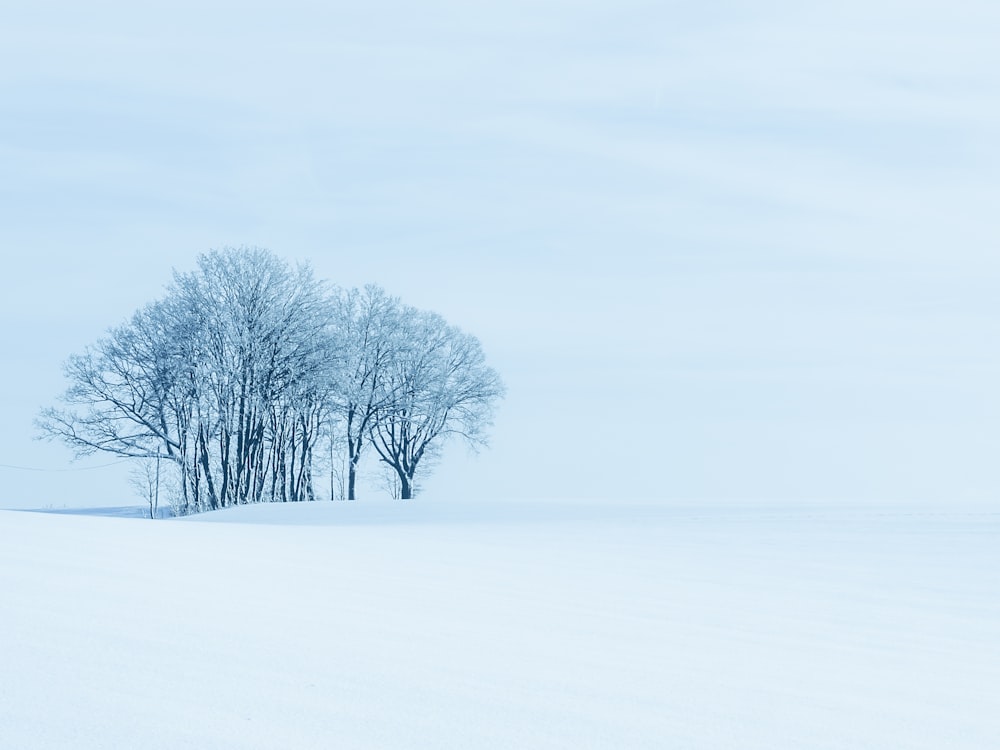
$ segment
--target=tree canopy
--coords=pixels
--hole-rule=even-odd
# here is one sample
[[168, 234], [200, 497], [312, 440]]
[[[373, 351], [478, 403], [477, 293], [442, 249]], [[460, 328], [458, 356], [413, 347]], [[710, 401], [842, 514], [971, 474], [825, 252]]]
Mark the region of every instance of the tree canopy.
[[145, 306], [65, 365], [69, 386], [57, 406], [43, 410], [37, 422], [43, 437], [65, 441], [78, 456], [104, 452], [138, 461], [161, 461], [172, 469], [175, 511], [184, 514], [248, 503], [314, 500], [319, 496], [317, 473], [321, 468], [330, 476], [329, 497], [355, 498], [359, 465], [368, 446], [397, 483], [401, 499], [414, 496], [418, 469], [425, 473], [433, 464], [447, 438], [458, 437], [474, 447], [485, 445], [495, 406], [505, 393], [499, 374], [487, 365], [479, 341], [433, 313], [412, 309], [376, 286], [345, 290], [316, 279], [308, 265], [293, 266], [259, 247], [217, 250], [200, 256], [194, 272], [175, 272], [163, 298]]

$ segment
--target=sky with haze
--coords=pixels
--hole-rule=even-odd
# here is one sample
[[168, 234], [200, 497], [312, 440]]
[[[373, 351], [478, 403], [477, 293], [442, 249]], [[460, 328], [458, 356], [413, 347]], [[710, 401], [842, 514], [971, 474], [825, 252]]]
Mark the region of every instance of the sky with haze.
[[475, 457], [457, 446], [423, 486], [440, 497], [658, 498], [673, 500], [995, 500], [1000, 484], [1000, 44], [1000, 4], [984, 0], [799, 2], [476, 1], [70, 3], [41, 1], [0, 8], [0, 465], [0, 507], [125, 504], [134, 501], [121, 468], [63, 471], [109, 462], [100, 456], [73, 464], [68, 449], [34, 440], [33, 418], [65, 388], [60, 364], [163, 291], [173, 269], [190, 270], [198, 253], [225, 246], [256, 245], [313, 266], [318, 276], [344, 286], [373, 282], [477, 335], [510, 390], [497, 415], [492, 448]]

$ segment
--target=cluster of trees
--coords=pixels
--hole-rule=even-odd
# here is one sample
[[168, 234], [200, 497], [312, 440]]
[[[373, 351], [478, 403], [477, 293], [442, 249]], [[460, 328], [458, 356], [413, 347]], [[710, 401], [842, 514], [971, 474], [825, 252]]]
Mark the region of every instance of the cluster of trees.
[[330, 497], [355, 499], [361, 458], [372, 450], [387, 469], [400, 498], [412, 498], [417, 474], [433, 464], [447, 438], [457, 435], [474, 446], [484, 444], [495, 404], [505, 393], [500, 377], [485, 361], [479, 341], [433, 313], [412, 309], [375, 286], [344, 291], [317, 280], [308, 266], [292, 267], [266, 250], [240, 247], [201, 255], [195, 272], [176, 273], [163, 298], [144, 307], [65, 366], [70, 385], [58, 407], [44, 410], [38, 421], [43, 436], [64, 441], [80, 456], [100, 451], [145, 462], [147, 478], [151, 462], [171, 468], [174, 508], [184, 514], [248, 503], [314, 500], [319, 496], [318, 465], [330, 472]]

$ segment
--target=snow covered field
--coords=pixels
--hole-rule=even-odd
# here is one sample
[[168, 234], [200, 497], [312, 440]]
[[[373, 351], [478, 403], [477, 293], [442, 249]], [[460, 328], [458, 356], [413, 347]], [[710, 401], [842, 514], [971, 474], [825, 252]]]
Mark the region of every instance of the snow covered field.
[[240, 508], [180, 521], [0, 511], [0, 748], [36, 748], [722, 748], [1000, 748], [1000, 507], [958, 507], [707, 504], [438, 503], [421, 499], [411, 503], [367, 502]]

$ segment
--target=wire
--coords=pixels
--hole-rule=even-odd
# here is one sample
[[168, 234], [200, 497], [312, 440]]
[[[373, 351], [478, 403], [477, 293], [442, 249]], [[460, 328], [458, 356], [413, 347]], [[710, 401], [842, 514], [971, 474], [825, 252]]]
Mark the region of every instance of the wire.
[[117, 465], [125, 462], [129, 459], [122, 459], [114, 462], [100, 465], [84, 467], [60, 469], [39, 468], [5, 464], [0, 463], [0, 468], [25, 471], [48, 473], [79, 472], [105, 468]]

